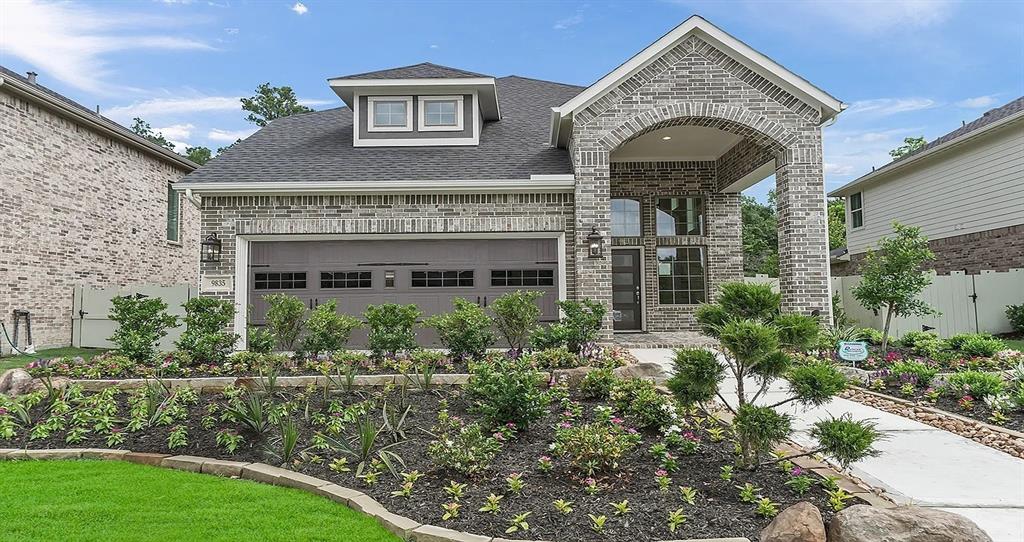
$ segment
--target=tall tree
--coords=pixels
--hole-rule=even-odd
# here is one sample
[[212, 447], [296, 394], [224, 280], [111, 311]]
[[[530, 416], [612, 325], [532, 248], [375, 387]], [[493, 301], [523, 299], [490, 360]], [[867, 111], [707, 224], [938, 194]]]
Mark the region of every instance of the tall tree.
[[908, 137], [904, 139], [904, 144], [889, 151], [890, 156], [895, 160], [913, 152], [925, 146], [927, 142], [922, 135], [921, 137]]
[[743, 254], [744, 256], [744, 274], [751, 275], [762, 273], [771, 276], [778, 276], [778, 242], [776, 208], [774, 190], [768, 194], [768, 204], [762, 204], [752, 197], [742, 195], [741, 202]]
[[223, 147], [219, 147], [216, 152], [218, 156], [225, 152], [236, 145], [242, 142], [242, 139], [239, 138], [234, 142], [228, 145]]
[[190, 160], [200, 165], [205, 165], [212, 157], [212, 152], [209, 148], [201, 146], [195, 147], [187, 147], [186, 149], [185, 156]]
[[167, 140], [161, 133], [152, 131], [151, 125], [138, 117], [133, 118], [133, 124], [130, 129], [136, 134], [158, 145], [173, 151], [174, 149], [174, 144]]
[[919, 228], [907, 226], [893, 222], [894, 237], [884, 237], [879, 241], [877, 250], [869, 249], [860, 268], [861, 282], [852, 290], [853, 295], [866, 309], [878, 311], [884, 308], [885, 312], [882, 346], [883, 353], [887, 352], [890, 325], [893, 316], [926, 316], [938, 312], [917, 297], [932, 281], [924, 267], [926, 263], [935, 259], [934, 253], [929, 248], [927, 239], [921, 235]]
[[829, 240], [829, 249], [831, 250], [846, 246], [845, 202], [842, 198], [829, 200], [827, 208]]
[[313, 110], [300, 104], [292, 88], [287, 86], [273, 87], [268, 82], [257, 86], [256, 94], [248, 98], [241, 98], [242, 109], [251, 113], [245, 119], [263, 128], [272, 120], [298, 113], [309, 112]]

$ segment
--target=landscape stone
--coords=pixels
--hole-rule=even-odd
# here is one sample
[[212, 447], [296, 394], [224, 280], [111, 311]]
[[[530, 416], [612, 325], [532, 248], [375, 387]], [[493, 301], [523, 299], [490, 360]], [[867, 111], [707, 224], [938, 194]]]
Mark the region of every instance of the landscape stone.
[[594, 368], [587, 366], [564, 369], [556, 369], [551, 372], [551, 384], [564, 382], [571, 388], [578, 388], [587, 374]]
[[613, 372], [617, 377], [624, 379], [658, 379], [666, 376], [662, 367], [659, 363], [651, 362], [639, 362], [639, 363], [627, 365], [614, 369]]
[[285, 471], [279, 475], [277, 483], [279, 485], [309, 491], [311, 492], [317, 488], [329, 484], [330, 482], [304, 474], [284, 469], [280, 469]]
[[202, 466], [201, 472], [224, 477], [241, 477], [241, 470], [250, 463], [223, 460], [207, 459]]
[[313, 493], [317, 494], [330, 499], [336, 502], [350, 506], [353, 499], [361, 497], [369, 497], [363, 493], [346, 487], [333, 484], [328, 484], [314, 489]]
[[109, 449], [95, 448], [90, 448], [81, 450], [81, 459], [100, 460], [118, 460], [122, 459], [124, 455], [131, 452], [127, 450]]
[[177, 455], [162, 459], [161, 466], [178, 470], [182, 470], [192, 472], [200, 472], [203, 464], [206, 460], [205, 458], [185, 455]]
[[155, 466], [160, 466], [164, 458], [171, 457], [166, 454], [149, 453], [141, 452], [130, 452], [125, 454], [121, 458], [125, 461], [140, 464]]
[[5, 371], [0, 377], [0, 394], [7, 395], [11, 397], [15, 397], [29, 392], [32, 386], [32, 376], [24, 368], [15, 368]]
[[766, 527], [760, 533], [760, 542], [826, 542], [825, 526], [822, 517], [818, 508], [809, 502], [803, 501], [785, 509]]
[[911, 506], [905, 506], [883, 509], [865, 505], [854, 505], [840, 512], [831, 520], [828, 529], [828, 542], [992, 542], [991, 538], [973, 522], [964, 516], [936, 509]]
[[409, 540], [412, 542], [490, 542], [492, 538], [457, 531], [432, 525], [423, 525], [411, 531]]
[[77, 459], [81, 458], [81, 449], [42, 449], [38, 450], [25, 450], [25, 458], [40, 460], [58, 460]]

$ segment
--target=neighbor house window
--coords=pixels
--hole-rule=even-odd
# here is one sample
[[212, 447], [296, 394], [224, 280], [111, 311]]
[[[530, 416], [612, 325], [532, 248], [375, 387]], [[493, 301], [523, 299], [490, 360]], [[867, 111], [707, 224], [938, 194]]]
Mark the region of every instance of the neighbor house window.
[[857, 192], [859, 193], [852, 194], [849, 199], [851, 220], [852, 228], [858, 228], [863, 226], [863, 207], [862, 192]]
[[336, 271], [334, 272], [320, 272], [321, 289], [344, 288], [372, 288], [372, 272], [366, 271]]
[[369, 97], [367, 101], [370, 117], [367, 130], [372, 131], [411, 131], [412, 109], [412, 97]]
[[419, 131], [459, 131], [463, 129], [463, 96], [420, 96], [418, 103]]
[[166, 240], [175, 242], [179, 242], [180, 238], [180, 195], [174, 189], [172, 185], [168, 183], [167, 190]]
[[704, 247], [659, 247], [657, 250], [658, 268], [659, 300], [660, 304], [696, 304], [706, 302]]
[[640, 201], [633, 199], [622, 198], [611, 200], [611, 235], [614, 237], [637, 237], [641, 235], [641, 214]]
[[470, 270], [446, 270], [444, 271], [413, 271], [411, 275], [411, 287], [472, 287], [474, 284], [474, 271]]
[[696, 236], [703, 235], [703, 199], [695, 197], [681, 197], [679, 198], [659, 198], [657, 205], [657, 236]]
[[491, 286], [500, 287], [539, 286], [554, 286], [554, 271], [550, 269], [529, 269], [525, 270], [491, 270]]
[[307, 276], [305, 272], [269, 272], [267, 273], [255, 273], [254, 280], [254, 289], [259, 290], [280, 290], [305, 289]]

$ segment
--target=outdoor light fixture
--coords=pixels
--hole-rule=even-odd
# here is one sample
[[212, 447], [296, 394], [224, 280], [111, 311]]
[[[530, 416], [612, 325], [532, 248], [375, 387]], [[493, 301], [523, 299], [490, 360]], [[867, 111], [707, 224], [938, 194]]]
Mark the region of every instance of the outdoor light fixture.
[[667, 141], [672, 139], [672, 137], [670, 136], [663, 136], [662, 139], [663, 140]]
[[221, 257], [222, 243], [214, 231], [201, 242], [201, 262], [216, 262], [220, 261]]
[[603, 257], [603, 236], [596, 229], [595, 225], [587, 236], [588, 248], [588, 257], [591, 259], [598, 259]]

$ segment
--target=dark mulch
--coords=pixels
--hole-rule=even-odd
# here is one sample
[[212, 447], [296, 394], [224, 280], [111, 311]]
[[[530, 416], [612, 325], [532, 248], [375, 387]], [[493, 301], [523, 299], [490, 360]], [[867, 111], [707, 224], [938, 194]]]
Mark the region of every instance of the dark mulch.
[[[800, 498], [783, 484], [789, 475], [771, 467], [752, 472], [738, 471], [731, 483], [719, 479], [720, 467], [734, 462], [730, 443], [712, 443], [705, 438], [697, 454], [679, 457], [680, 470], [672, 475], [671, 491], [659, 492], [653, 475], [659, 466], [647, 450], [658, 438], [647, 434], [616, 474], [598, 478], [604, 489], [595, 496], [585, 495], [580, 476], [563, 469], [556, 457], [554, 470], [546, 475], [537, 469], [537, 459], [548, 452], [558, 418], [555, 406], [547, 417], [507, 443], [485, 475], [473, 479], [437, 468], [425, 451], [431, 438], [426, 432], [434, 425], [440, 399], [447, 399], [451, 413], [471, 420], [467, 402], [453, 389], [413, 393], [407, 441], [393, 448], [405, 461], [407, 471], [418, 470], [426, 475], [416, 483], [412, 498], [392, 497], [401, 484], [385, 472], [376, 486], [368, 487], [351, 472], [336, 474], [326, 466], [335, 455], [323, 453], [324, 463], [298, 462], [287, 467], [366, 492], [394, 512], [420, 521], [490, 536], [504, 536], [512, 515], [530, 511], [528, 531], [514, 533], [514, 538], [570, 541], [647, 541], [667, 539], [744, 536], [756, 541], [759, 533], [771, 520], [755, 515], [755, 505], [739, 501], [737, 486], [751, 481], [781, 509], [806, 499], [820, 508], [827, 524], [832, 515], [825, 492], [817, 486]], [[278, 464], [266, 450], [276, 449], [276, 428], [265, 439], [243, 431], [245, 445], [231, 456], [216, 445], [216, 432], [225, 427], [236, 429], [238, 424], [219, 422], [211, 431], [199, 425], [209, 403], [226, 404], [220, 394], [201, 396], [199, 405], [189, 408], [189, 417], [180, 423], [188, 428], [189, 446], [172, 451], [166, 447], [171, 427], [156, 427], [128, 435], [122, 448], [143, 452], [169, 453]], [[467, 484], [459, 519], [442, 521], [442, 504], [451, 500], [442, 489], [452, 480]], [[13, 442], [0, 442], [4, 447], [68, 448], [63, 430], [46, 439], [28, 441], [26, 430]], [[507, 492], [505, 476], [522, 471], [527, 486], [520, 497]], [[498, 515], [477, 512], [491, 492], [505, 495]], [[684, 507], [688, 521], [671, 534], [667, 527], [668, 513]], [[679, 497], [678, 486], [693, 486], [699, 493], [696, 506], [685, 505]], [[300, 448], [309, 444], [314, 428], [302, 419], [302, 407], [297, 420], [301, 429]], [[604, 534], [591, 531], [588, 514], [609, 516]], [[574, 511], [568, 516], [557, 514], [551, 503], [556, 499], [572, 500]], [[628, 499], [632, 512], [625, 517], [614, 516], [610, 503]], [[75, 447], [107, 447], [104, 436], [91, 434]], [[336, 396], [347, 404], [360, 401], [369, 395], [354, 393]], [[311, 413], [325, 408], [319, 393], [310, 402]], [[119, 396], [119, 415], [127, 417], [127, 398]], [[588, 418], [599, 403], [584, 402]]]
[[[917, 389], [914, 396], [908, 397], [900, 393], [899, 386], [889, 386], [883, 390], [872, 389], [872, 391], [905, 400], [919, 402], [935, 408], [991, 424], [996, 424], [991, 418], [993, 411], [980, 400], [975, 400], [973, 407], [969, 410], [965, 410], [958, 405], [959, 398], [947, 395], [940, 396], [934, 403], [927, 400], [924, 395], [923, 390]], [[1003, 413], [1008, 420], [1000, 426], [1019, 431], [1024, 430], [1024, 410], [1010, 410]]]

